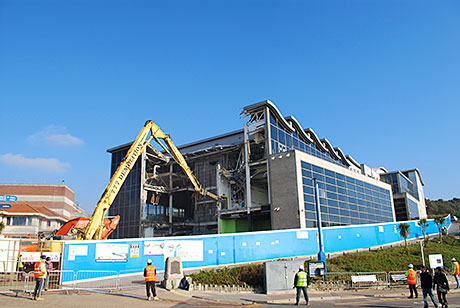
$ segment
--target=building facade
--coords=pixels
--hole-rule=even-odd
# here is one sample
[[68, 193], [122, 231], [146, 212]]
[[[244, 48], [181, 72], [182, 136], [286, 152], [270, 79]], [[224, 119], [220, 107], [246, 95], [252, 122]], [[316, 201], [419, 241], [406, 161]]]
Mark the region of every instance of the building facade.
[[66, 218], [51, 210], [50, 210], [43, 206], [36, 205], [32, 206], [28, 204], [20, 202], [16, 202], [11, 208], [5, 209], [0, 209], [0, 220], [4, 223], [5, 227], [2, 233], [3, 236], [9, 238], [26, 238], [37, 239], [39, 232], [50, 233], [59, 228], [68, 220]]
[[[18, 202], [25, 203], [31, 206], [44, 206], [68, 220], [78, 217], [85, 216], [85, 211], [80, 206], [75, 203], [75, 193], [70, 187], [63, 183], [58, 185], [46, 184], [20, 184], [0, 183], [0, 194], [5, 195], [13, 195], [17, 197]], [[13, 202], [13, 209], [15, 204]]]
[[[380, 176], [388, 172], [382, 168], [373, 168], [359, 163], [337, 147], [333, 147], [327, 139], [320, 139], [312, 129], [304, 129], [294, 117], [284, 117], [272, 102], [265, 101], [242, 108], [247, 121], [241, 130], [195, 142], [179, 147], [187, 162], [204, 188], [220, 196], [222, 201], [218, 203], [195, 193], [192, 186], [174, 161], [165, 157], [149, 146], [137, 162], [109, 211], [109, 215], [122, 215], [118, 229], [113, 234], [113, 238], [219, 233], [313, 227], [317, 224], [313, 180], [317, 180], [322, 222], [323, 226], [333, 226], [393, 222], [398, 218], [395, 209], [393, 184]], [[107, 150], [112, 154], [112, 175], [131, 145], [127, 144]], [[418, 217], [426, 216], [424, 203], [418, 202]], [[423, 200], [422, 182], [415, 189]], [[405, 196], [412, 201], [413, 195]]]

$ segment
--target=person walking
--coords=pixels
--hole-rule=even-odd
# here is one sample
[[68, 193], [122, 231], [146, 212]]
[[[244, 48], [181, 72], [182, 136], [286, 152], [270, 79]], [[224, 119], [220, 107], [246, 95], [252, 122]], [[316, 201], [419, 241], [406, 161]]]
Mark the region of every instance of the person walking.
[[45, 266], [46, 264], [47, 274], [45, 280], [44, 290], [47, 291], [48, 291], [49, 286], [49, 282], [52, 269], [53, 271], [53, 266], [50, 257], [46, 257]]
[[33, 300], [42, 300], [41, 296], [42, 290], [43, 289], [44, 279], [46, 279], [47, 273], [45, 262], [46, 256], [42, 255], [39, 261], [35, 264], [34, 269], [34, 275], [36, 282], [36, 283], [33, 295]]
[[457, 284], [456, 288], [460, 288], [460, 285], [458, 276], [460, 273], [460, 264], [455, 260], [457, 259], [453, 258], [451, 259], [452, 265], [452, 275], [453, 275], [455, 279]]
[[154, 300], [158, 300], [158, 297], [157, 297], [155, 285], [156, 281], [156, 267], [152, 265], [152, 260], [148, 258], [147, 262], [147, 266], [144, 270], [144, 274], [146, 285], [147, 300], [149, 301], [153, 298], [150, 295], [150, 290], [151, 292]]
[[424, 265], [421, 268], [421, 276], [420, 274], [421, 281], [421, 285], [423, 296], [424, 304], [424, 308], [428, 308], [428, 303], [427, 296], [429, 295], [434, 306], [436, 308], [438, 307], [437, 303], [435, 299], [432, 291], [433, 283], [433, 279], [431, 274]]
[[448, 281], [446, 276], [443, 272], [441, 267], [437, 267], [435, 271], [435, 274], [433, 280], [433, 290], [437, 285], [437, 292], [439, 303], [440, 303], [442, 308], [448, 308], [448, 302], [447, 304], [446, 294], [448, 293], [449, 287]]
[[299, 267], [299, 269], [295, 276], [294, 281], [294, 286], [296, 289], [296, 305], [299, 305], [300, 298], [301, 296], [301, 292], [303, 292], [306, 303], [306, 305], [309, 305], [309, 299], [307, 291], [308, 283], [308, 276], [306, 272], [304, 271], [303, 267]]
[[408, 271], [405, 273], [405, 277], [406, 275], [408, 286], [409, 284], [410, 296], [407, 298], [414, 298], [414, 293], [416, 299], [418, 296], [417, 290], [416, 287], [417, 280], [416, 275], [416, 271], [412, 268], [415, 267], [411, 264], [408, 265]]

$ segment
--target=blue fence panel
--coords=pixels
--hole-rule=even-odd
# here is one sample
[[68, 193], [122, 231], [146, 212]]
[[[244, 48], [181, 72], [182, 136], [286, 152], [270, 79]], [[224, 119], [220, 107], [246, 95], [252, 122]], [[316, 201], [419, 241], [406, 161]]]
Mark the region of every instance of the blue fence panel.
[[[299, 256], [316, 255], [318, 251], [317, 229], [306, 229], [284, 230], [214, 235], [176, 237], [94, 241], [69, 241], [64, 245], [63, 264], [63, 270], [71, 270], [76, 272], [80, 270], [105, 271], [127, 271], [144, 267], [150, 258], [159, 271], [164, 270], [166, 254], [173, 256], [178, 251], [184, 252], [193, 251], [189, 256], [183, 258], [183, 268], [200, 268], [209, 266], [226, 265]], [[399, 242], [404, 240], [399, 234], [398, 223], [393, 223], [323, 228], [323, 235], [326, 253], [366, 248]], [[411, 233], [409, 239], [418, 238], [423, 236], [420, 228], [415, 221], [409, 221]], [[429, 220], [427, 235], [435, 234], [439, 232], [433, 221]], [[451, 224], [449, 216], [446, 220], [447, 228]], [[71, 280], [67, 277], [63, 277], [63, 281]], [[109, 246], [111, 249], [102, 249]], [[98, 246], [99, 252], [95, 254]]]

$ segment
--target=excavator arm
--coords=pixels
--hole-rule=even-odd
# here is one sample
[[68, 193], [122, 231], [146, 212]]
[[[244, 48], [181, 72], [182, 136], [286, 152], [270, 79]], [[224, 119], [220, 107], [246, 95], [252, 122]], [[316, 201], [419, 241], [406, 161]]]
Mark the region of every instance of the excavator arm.
[[[194, 175], [180, 152], [174, 144], [169, 136], [162, 131], [153, 121], [147, 121], [139, 134], [129, 149], [125, 157], [116, 170], [98, 203], [88, 223], [82, 232], [81, 239], [88, 240], [101, 238], [104, 218], [108, 210], [112, 204], [128, 175], [139, 157], [153, 138], [156, 140], [166, 152], [170, 154], [182, 169], [198, 193], [203, 196], [207, 196], [216, 201], [220, 201], [218, 196], [205, 190]], [[163, 140], [166, 146], [160, 141]]]

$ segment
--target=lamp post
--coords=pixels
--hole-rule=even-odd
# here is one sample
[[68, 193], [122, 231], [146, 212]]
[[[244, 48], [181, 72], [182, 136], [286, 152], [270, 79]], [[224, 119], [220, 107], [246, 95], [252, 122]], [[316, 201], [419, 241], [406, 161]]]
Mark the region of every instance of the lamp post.
[[315, 190], [315, 197], [316, 213], [318, 233], [319, 249], [318, 256], [318, 260], [324, 262], [325, 275], [327, 275], [326, 256], [325, 251], [324, 253], [323, 238], [321, 222], [321, 211], [320, 206], [319, 191], [319, 187], [316, 178], [313, 178], [313, 182]]

